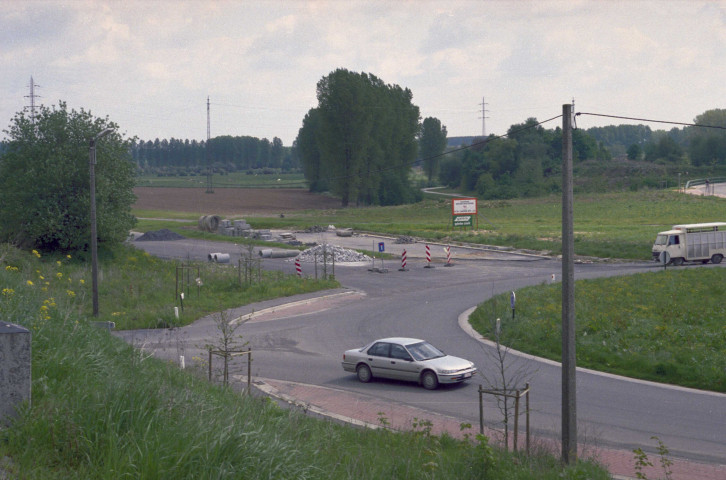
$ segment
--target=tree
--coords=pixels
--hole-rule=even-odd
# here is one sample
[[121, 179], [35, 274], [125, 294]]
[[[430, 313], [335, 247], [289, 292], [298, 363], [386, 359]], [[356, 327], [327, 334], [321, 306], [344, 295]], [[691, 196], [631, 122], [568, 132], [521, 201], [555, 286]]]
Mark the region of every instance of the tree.
[[[694, 165], [721, 165], [726, 164], [726, 130], [697, 127], [688, 127], [688, 135], [690, 142], [688, 151], [691, 161]], [[714, 109], [705, 112], [695, 118], [694, 123], [716, 127], [726, 128], [726, 109]]]
[[647, 144], [645, 148], [645, 160], [651, 162], [657, 162], [678, 163], [682, 161], [683, 157], [683, 149], [667, 134], [662, 136], [655, 142]]
[[419, 141], [420, 155], [423, 161], [424, 171], [426, 172], [429, 183], [431, 183], [433, 177], [437, 174], [441, 155], [444, 151], [447, 145], [447, 131], [446, 126], [443, 126], [439, 120], [433, 117], [428, 117], [422, 122], [420, 138]]
[[[308, 181], [327, 186], [334, 195], [339, 196], [344, 207], [351, 203], [378, 204], [402, 203], [417, 198], [409, 183], [408, 176], [417, 151], [416, 137], [419, 129], [419, 109], [411, 103], [413, 93], [396, 85], [388, 85], [374, 75], [338, 69], [320, 80], [317, 85], [318, 106], [310, 111], [296, 141]], [[317, 171], [326, 178], [311, 177]], [[319, 160], [319, 164], [305, 165]]]
[[107, 119], [95, 118], [87, 111], [68, 110], [66, 103], [60, 102], [57, 107], [40, 107], [33, 120], [22, 112], [16, 114], [6, 133], [8, 137], [7, 150], [0, 159], [0, 239], [25, 247], [48, 251], [70, 251], [88, 249], [90, 241], [89, 141], [107, 127], [115, 128], [114, 132], [98, 141], [96, 146], [97, 162], [95, 168], [98, 242], [109, 244], [123, 242], [136, 221], [130, 212], [135, 198], [133, 194], [135, 166], [130, 155], [133, 139], [123, 139], [118, 132], [118, 126]]
[[641, 147], [637, 144], [633, 143], [635, 144], [630, 145], [627, 150], [627, 158], [630, 160], [638, 160], [642, 152], [642, 151]]
[[299, 131], [295, 142], [295, 146], [300, 157], [305, 177], [308, 182], [310, 192], [321, 192], [327, 190], [328, 186], [321, 162], [321, 156], [318, 142], [316, 136], [320, 129], [320, 115], [318, 109], [310, 109], [303, 120], [303, 124]]

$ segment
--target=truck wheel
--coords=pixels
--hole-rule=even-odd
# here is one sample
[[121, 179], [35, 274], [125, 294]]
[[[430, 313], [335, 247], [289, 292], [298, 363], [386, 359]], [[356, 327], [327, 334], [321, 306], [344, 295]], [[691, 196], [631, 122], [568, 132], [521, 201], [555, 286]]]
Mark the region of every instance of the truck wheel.
[[711, 258], [711, 262], [715, 264], [718, 264], [722, 262], [723, 256], [720, 254], [714, 254]]
[[677, 258], [673, 258], [671, 262], [674, 266], [679, 266], [683, 264], [684, 260], [682, 257], [675, 257]]

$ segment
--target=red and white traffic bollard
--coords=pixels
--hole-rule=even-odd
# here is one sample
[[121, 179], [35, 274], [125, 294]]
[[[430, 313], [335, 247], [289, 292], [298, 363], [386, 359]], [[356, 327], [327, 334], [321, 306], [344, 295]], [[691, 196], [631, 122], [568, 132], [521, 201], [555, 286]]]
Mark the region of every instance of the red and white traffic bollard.
[[451, 262], [451, 248], [452, 247], [448, 246], [445, 248], [447, 255], [447, 261], [445, 265], [445, 267], [450, 267], [454, 265]]
[[429, 244], [425, 246], [427, 265], [426, 264], [424, 268], [434, 268], [431, 264], [431, 256]]
[[400, 267], [399, 271], [407, 271], [406, 264], [407, 266], [407, 252], [404, 248], [402, 255], [401, 264], [401, 269]]
[[300, 259], [296, 257], [295, 262], [296, 273], [298, 277], [302, 277], [302, 271], [300, 261]]

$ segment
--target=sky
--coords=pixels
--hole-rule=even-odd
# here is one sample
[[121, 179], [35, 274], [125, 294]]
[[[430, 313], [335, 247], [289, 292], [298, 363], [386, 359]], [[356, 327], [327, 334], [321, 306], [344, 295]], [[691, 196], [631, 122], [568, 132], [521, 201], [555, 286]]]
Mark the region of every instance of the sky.
[[[422, 118], [437, 117], [451, 136], [503, 135], [509, 127], [533, 117], [542, 122], [562, 114], [562, 104], [575, 102], [575, 112], [592, 113], [688, 123], [707, 110], [726, 107], [726, 1], [641, 0], [499, 1], [211, 0], [113, 0], [0, 0], [0, 130], [6, 130], [17, 112], [34, 105], [57, 106], [61, 100], [71, 109], [82, 109], [117, 123], [121, 134], [145, 140], [175, 139], [206, 140], [208, 99], [211, 137], [223, 135], [280, 138], [285, 146], [292, 146], [307, 111], [317, 106], [316, 83], [336, 69], [370, 73], [388, 83], [410, 89]], [[577, 128], [638, 122], [588, 115], [577, 116]], [[545, 123], [545, 129], [561, 126], [561, 119]], [[671, 129], [670, 125], [650, 124], [653, 129]], [[29, 97], [32, 76], [35, 98]]]

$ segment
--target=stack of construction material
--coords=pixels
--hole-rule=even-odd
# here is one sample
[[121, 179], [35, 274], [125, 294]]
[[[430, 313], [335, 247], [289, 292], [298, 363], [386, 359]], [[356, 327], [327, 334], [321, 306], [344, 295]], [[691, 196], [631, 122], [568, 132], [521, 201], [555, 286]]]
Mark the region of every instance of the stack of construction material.
[[302, 262], [312, 263], [316, 261], [320, 262], [324, 261], [323, 256], [327, 257], [326, 261], [330, 262], [334, 261], [337, 263], [371, 261], [371, 257], [356, 251], [328, 244], [316, 246], [301, 252], [297, 258]]

